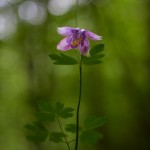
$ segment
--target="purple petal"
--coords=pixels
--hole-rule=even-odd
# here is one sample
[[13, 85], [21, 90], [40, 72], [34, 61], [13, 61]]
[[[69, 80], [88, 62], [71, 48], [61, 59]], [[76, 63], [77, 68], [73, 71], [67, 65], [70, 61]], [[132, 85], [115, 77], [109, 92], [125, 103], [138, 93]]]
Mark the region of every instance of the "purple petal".
[[67, 37], [67, 43], [71, 43], [73, 40], [73, 35], [71, 35]]
[[60, 35], [64, 36], [68, 36], [72, 34], [75, 29], [76, 31], [76, 28], [66, 27], [59, 27], [58, 29], [57, 27], [57, 31]]
[[91, 39], [94, 40], [102, 40], [102, 36], [100, 36], [90, 31], [86, 31], [86, 36]]
[[89, 41], [86, 39], [85, 38], [82, 44], [81, 43], [79, 47], [81, 54], [85, 55], [88, 54], [90, 47]]
[[63, 39], [58, 43], [57, 48], [58, 50], [65, 51], [72, 49], [71, 46], [71, 44], [67, 42], [67, 38], [69, 37], [67, 37]]

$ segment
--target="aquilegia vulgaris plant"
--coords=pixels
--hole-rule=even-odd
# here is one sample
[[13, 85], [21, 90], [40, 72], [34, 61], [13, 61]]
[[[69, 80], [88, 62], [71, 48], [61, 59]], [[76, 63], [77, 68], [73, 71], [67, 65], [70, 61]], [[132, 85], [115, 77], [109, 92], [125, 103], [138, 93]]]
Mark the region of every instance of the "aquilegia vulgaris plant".
[[[31, 131], [27, 137], [27, 139], [31, 140], [35, 142], [43, 142], [47, 139], [52, 142], [58, 143], [59, 142], [66, 143], [68, 150], [72, 150], [72, 146], [69, 145], [74, 142], [75, 144], [74, 150], [79, 150], [79, 140], [86, 144], [94, 144], [100, 140], [103, 137], [101, 133], [96, 132], [96, 128], [103, 126], [106, 122], [106, 117], [102, 116], [91, 116], [86, 118], [83, 125], [80, 124], [80, 108], [82, 89], [82, 65], [94, 65], [102, 63], [101, 58], [105, 56], [101, 53], [104, 48], [104, 44], [99, 44], [90, 49], [89, 39], [97, 41], [102, 40], [102, 37], [92, 32], [85, 29], [81, 29], [76, 27], [74, 28], [66, 26], [67, 27], [61, 27], [57, 29], [57, 32], [64, 37], [57, 45], [57, 49], [61, 51], [59, 54], [50, 54], [49, 57], [53, 60], [55, 65], [74, 65], [79, 64], [79, 98], [77, 102], [76, 113], [76, 121], [72, 123], [67, 124], [63, 127], [61, 123], [61, 119], [67, 119], [73, 116], [74, 108], [70, 107], [65, 107], [62, 102], [56, 102], [56, 104], [52, 105], [47, 101], [38, 101], [38, 109], [36, 115], [37, 120], [32, 123], [26, 124], [25, 127]], [[80, 57], [78, 59], [68, 55], [64, 54], [69, 50], [77, 50]], [[59, 129], [54, 131], [51, 126], [51, 123], [53, 123], [57, 121]], [[69, 137], [69, 133], [75, 133], [74, 138], [70, 139]], [[77, 27], [77, 12], [78, 0], [77, 0], [76, 7], [76, 24]]]

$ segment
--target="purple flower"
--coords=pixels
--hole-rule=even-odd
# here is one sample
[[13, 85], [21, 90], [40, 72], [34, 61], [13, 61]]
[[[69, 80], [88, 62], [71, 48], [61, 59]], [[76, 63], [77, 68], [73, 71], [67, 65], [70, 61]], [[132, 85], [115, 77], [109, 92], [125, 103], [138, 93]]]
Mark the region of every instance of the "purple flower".
[[94, 33], [90, 31], [84, 29], [68, 27], [61, 27], [57, 29], [57, 31], [60, 35], [65, 36], [65, 38], [61, 40], [57, 46], [57, 49], [63, 51], [67, 51], [71, 49], [79, 49], [81, 53], [81, 54], [85, 55], [89, 53], [90, 45], [89, 40], [88, 42], [88, 38], [92, 40], [102, 40], [102, 37], [97, 35]]

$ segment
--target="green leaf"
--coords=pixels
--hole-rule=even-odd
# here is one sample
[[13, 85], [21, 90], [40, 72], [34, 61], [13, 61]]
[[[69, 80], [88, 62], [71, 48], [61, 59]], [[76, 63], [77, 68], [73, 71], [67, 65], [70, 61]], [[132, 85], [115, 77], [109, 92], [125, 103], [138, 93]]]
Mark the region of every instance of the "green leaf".
[[[65, 128], [65, 129], [67, 132], [76, 133], [76, 124], [67, 124]], [[82, 130], [81, 126], [80, 128], [79, 126], [79, 131]]]
[[95, 55], [90, 58], [92, 59], [100, 59], [104, 57], [106, 55], [102, 54], [97, 54], [99, 55]]
[[64, 107], [64, 104], [59, 102], [57, 102], [55, 106], [55, 111], [58, 116], [64, 118], [68, 118], [73, 116], [73, 113], [71, 113], [75, 110], [73, 108], [69, 107]]
[[60, 53], [60, 55], [56, 54], [50, 54], [49, 56], [53, 61], [54, 59], [54, 64], [59, 65], [73, 65], [78, 64], [78, 61], [74, 58], [70, 56]]
[[105, 116], [101, 116], [97, 117], [95, 116], [94, 116], [87, 118], [84, 122], [84, 128], [87, 129], [92, 129], [100, 127], [104, 125], [107, 121], [106, 117]]
[[61, 114], [64, 108], [64, 104], [60, 102], [56, 102], [55, 107], [55, 111], [59, 116]]
[[37, 116], [39, 121], [47, 121], [51, 122], [55, 121], [55, 114], [47, 112], [37, 112], [36, 115]]
[[40, 134], [42, 135], [37, 135], [33, 136], [35, 135], [31, 136], [26, 136], [27, 139], [34, 142], [40, 143], [44, 142], [46, 138], [45, 135]]
[[55, 113], [54, 109], [50, 104], [49, 102], [45, 101], [39, 101], [38, 103], [38, 107], [39, 111], [36, 113], [36, 117], [37, 116], [39, 121], [51, 121], [49, 122], [55, 121]]
[[90, 60], [86, 59], [88, 60], [83, 61], [83, 64], [88, 65], [93, 65], [102, 63], [102, 61], [98, 60], [88, 59]]
[[44, 142], [46, 139], [48, 135], [48, 130], [42, 125], [39, 123], [35, 122], [32, 124], [26, 124], [25, 127], [27, 129], [30, 131], [30, 136], [29, 134], [26, 138], [29, 140], [36, 142]]
[[100, 44], [95, 46], [90, 50], [90, 56], [89, 57], [83, 56], [82, 55], [82, 60], [83, 64], [88, 65], [93, 65], [102, 63], [101, 58], [105, 57], [104, 56], [104, 54], [100, 54], [100, 53], [104, 48], [104, 44]]
[[55, 143], [59, 142], [63, 142], [63, 138], [66, 137], [68, 137], [61, 132], [51, 132], [49, 138], [49, 140], [55, 142]]
[[80, 137], [81, 142], [85, 143], [86, 144], [94, 144], [98, 142], [99, 140], [103, 138], [103, 135], [99, 133], [91, 131], [86, 131], [82, 132], [82, 133]]
[[90, 55], [92, 56], [96, 55], [102, 51], [103, 49], [104, 51], [104, 44], [100, 44], [95, 46], [90, 50]]
[[70, 107], [66, 107], [66, 109], [65, 107], [60, 115], [60, 117], [64, 118], [68, 118], [73, 116], [73, 113], [71, 113], [75, 110], [74, 109]]
[[54, 112], [54, 108], [52, 107], [48, 101], [39, 101], [38, 104], [38, 108], [40, 111], [47, 112]]

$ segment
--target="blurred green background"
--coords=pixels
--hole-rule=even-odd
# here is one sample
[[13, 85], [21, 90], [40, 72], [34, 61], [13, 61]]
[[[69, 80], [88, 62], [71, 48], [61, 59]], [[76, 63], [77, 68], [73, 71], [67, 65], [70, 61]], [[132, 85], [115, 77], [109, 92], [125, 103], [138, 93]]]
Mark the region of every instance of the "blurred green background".
[[[105, 43], [105, 48], [104, 52], [105, 56], [101, 65], [91, 66], [84, 66], [83, 71], [83, 90], [81, 108], [81, 121], [91, 114], [106, 115], [108, 119], [107, 124], [99, 130], [104, 134], [104, 139], [94, 146], [84, 145], [80, 145], [80, 149], [95, 150], [150, 150], [150, 120], [149, 116], [150, 112], [150, 54], [149, 50], [150, 44], [150, 0], [81, 0], [78, 11], [79, 19], [79, 27], [87, 29], [103, 36], [103, 41], [100, 43]], [[74, 0], [0, 0], [0, 150], [7, 150], [64, 150], [67, 148], [61, 144], [55, 144], [47, 142], [43, 144], [37, 144], [30, 142], [25, 138], [26, 132], [23, 126], [27, 123], [33, 121], [36, 108], [36, 102], [39, 100], [49, 100], [52, 104], [58, 101], [64, 102], [69, 106], [76, 107], [78, 97], [79, 81], [79, 77], [78, 66], [55, 66], [49, 58], [49, 54], [57, 51], [56, 46], [62, 37], [55, 32], [58, 26], [74, 26]], [[96, 42], [91, 41], [93, 46]]]

